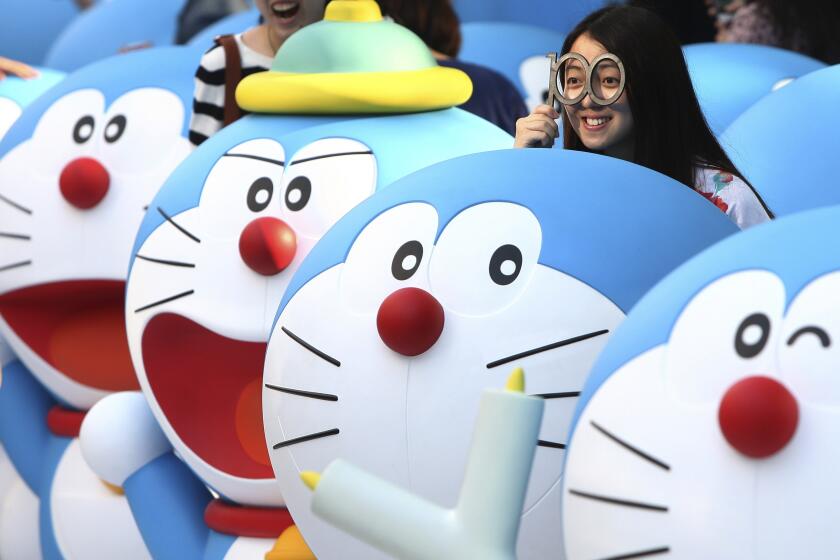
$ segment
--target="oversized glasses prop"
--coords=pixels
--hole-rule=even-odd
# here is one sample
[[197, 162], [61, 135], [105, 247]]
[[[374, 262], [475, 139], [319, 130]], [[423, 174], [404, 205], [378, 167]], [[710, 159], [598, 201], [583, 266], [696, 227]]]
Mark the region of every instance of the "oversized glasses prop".
[[558, 102], [564, 105], [573, 105], [580, 102], [588, 93], [593, 103], [602, 106], [607, 106], [616, 102], [623, 93], [625, 86], [625, 73], [623, 64], [617, 56], [611, 53], [601, 54], [590, 64], [584, 56], [578, 53], [570, 52], [557, 59], [557, 53], [550, 53], [546, 56], [551, 60], [550, 78], [547, 103], [559, 110]]

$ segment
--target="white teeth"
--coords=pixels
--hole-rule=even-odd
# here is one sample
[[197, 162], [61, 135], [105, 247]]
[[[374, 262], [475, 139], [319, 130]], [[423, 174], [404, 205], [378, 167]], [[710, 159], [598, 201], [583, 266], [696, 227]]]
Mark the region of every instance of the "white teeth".
[[603, 124], [609, 120], [608, 118], [587, 118], [589, 117], [585, 118], [587, 125], [592, 126], [598, 126], [602, 124]]

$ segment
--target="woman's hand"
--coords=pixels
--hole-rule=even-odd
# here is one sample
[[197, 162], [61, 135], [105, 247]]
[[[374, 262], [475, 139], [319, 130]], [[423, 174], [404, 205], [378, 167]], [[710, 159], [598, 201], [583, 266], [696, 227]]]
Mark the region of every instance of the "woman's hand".
[[559, 137], [559, 129], [555, 119], [560, 117], [559, 113], [552, 107], [548, 105], [538, 105], [531, 114], [526, 117], [517, 120], [514, 146], [515, 148], [538, 147], [549, 147], [553, 146], [555, 139]]
[[26, 79], [33, 78], [38, 76], [38, 72], [26, 64], [9, 59], [4, 57], [0, 57], [0, 81], [9, 74]]

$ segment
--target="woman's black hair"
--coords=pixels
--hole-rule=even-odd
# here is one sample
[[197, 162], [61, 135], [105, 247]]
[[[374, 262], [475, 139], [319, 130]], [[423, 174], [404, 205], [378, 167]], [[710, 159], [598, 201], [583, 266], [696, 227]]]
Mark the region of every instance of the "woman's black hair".
[[[722, 170], [744, 178], [721, 147], [708, 126], [697, 99], [680, 45], [674, 33], [655, 13], [642, 8], [627, 6], [610, 6], [594, 12], [582, 20], [568, 35], [563, 45], [563, 53], [570, 52], [572, 44], [585, 33], [623, 61], [626, 77], [625, 89], [633, 119], [634, 162], [664, 174], [692, 188], [695, 183], [696, 166], [705, 166]], [[564, 110], [564, 148], [589, 152], [572, 127]], [[769, 215], [774, 216], [753, 187], [745, 180]]]
[[460, 22], [450, 0], [376, 0], [384, 16], [390, 16], [395, 22], [408, 28], [420, 37], [428, 47], [449, 57], [456, 57], [460, 49], [461, 41]]

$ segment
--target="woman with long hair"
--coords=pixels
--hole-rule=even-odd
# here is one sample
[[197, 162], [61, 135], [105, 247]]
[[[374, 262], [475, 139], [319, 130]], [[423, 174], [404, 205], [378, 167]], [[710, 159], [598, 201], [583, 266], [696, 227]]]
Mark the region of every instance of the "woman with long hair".
[[530, 115], [517, 122], [515, 147], [550, 147], [560, 134], [555, 119], [563, 117], [563, 148], [598, 153], [627, 160], [665, 174], [702, 194], [727, 214], [739, 227], [743, 228], [771, 219], [772, 214], [755, 190], [743, 178], [710, 131], [696, 98], [679, 42], [666, 24], [655, 14], [645, 9], [627, 6], [612, 6], [597, 11], [584, 18], [567, 37], [561, 53], [569, 55], [558, 70], [557, 79], [564, 109], [559, 113], [551, 105], [541, 105]]

